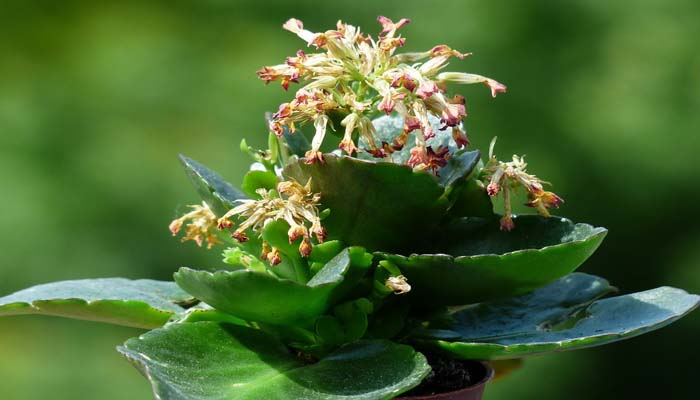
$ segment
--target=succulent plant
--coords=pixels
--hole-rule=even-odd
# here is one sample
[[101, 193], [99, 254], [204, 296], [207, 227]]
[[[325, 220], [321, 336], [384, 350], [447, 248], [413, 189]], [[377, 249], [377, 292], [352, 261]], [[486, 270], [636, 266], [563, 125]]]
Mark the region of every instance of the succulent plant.
[[[380, 16], [382, 30], [376, 39], [341, 21], [334, 30], [314, 34], [293, 18], [283, 27], [301, 37], [314, 52], [299, 52], [282, 64], [261, 69], [257, 75], [266, 82], [279, 81], [285, 90], [297, 83], [304, 85], [268, 119], [268, 148], [259, 150], [242, 143], [241, 150], [253, 160], [239, 190], [202, 164], [181, 155], [182, 165], [204, 201], [170, 224], [171, 233], [210, 248], [223, 245], [223, 266], [204, 269], [181, 268], [170, 283], [150, 280], [98, 279], [58, 282], [37, 286], [0, 298], [0, 315], [45, 314], [153, 329], [117, 349], [148, 377], [158, 399], [390, 399], [420, 384], [431, 368], [422, 352], [437, 353], [456, 359], [493, 360], [518, 359], [535, 354], [594, 346], [632, 337], [669, 324], [696, 308], [700, 298], [669, 286], [610, 298], [617, 290], [604, 279], [574, 271], [600, 246], [607, 230], [549, 215], [564, 200], [543, 188], [547, 183], [527, 172], [524, 158], [515, 155], [508, 163], [495, 157], [493, 140], [487, 160], [467, 146], [465, 97], [446, 95], [452, 84], [482, 83], [489, 87], [494, 97], [507, 89], [494, 79], [461, 72], [442, 72], [451, 57], [468, 57], [442, 44], [422, 53], [395, 53], [406, 41], [397, 32], [408, 20], [393, 21]], [[537, 214], [513, 216], [510, 206], [517, 192], [523, 192]], [[494, 212], [494, 197], [503, 197], [503, 216]]]

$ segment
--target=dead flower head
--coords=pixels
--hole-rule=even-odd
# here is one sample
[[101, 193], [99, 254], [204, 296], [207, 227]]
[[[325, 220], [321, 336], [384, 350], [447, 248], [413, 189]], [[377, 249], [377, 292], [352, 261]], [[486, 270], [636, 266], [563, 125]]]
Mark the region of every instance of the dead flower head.
[[190, 240], [194, 240], [200, 248], [205, 240], [207, 244], [207, 248], [211, 248], [213, 245], [222, 244], [216, 237], [216, 233], [217, 221], [216, 217], [205, 202], [202, 202], [202, 205], [192, 205], [188, 206], [193, 209], [181, 217], [172, 221], [169, 226], [169, 228], [173, 236], [177, 235], [185, 222], [190, 221], [186, 226], [186, 230], [182, 240], [184, 242]]
[[515, 227], [512, 217], [511, 197], [514, 190], [520, 187], [525, 188], [529, 200], [525, 205], [536, 208], [539, 214], [545, 217], [551, 216], [548, 210], [551, 206], [556, 208], [565, 201], [554, 193], [543, 189], [544, 185], [549, 183], [526, 171], [527, 164], [522, 157], [513, 154], [512, 161], [508, 162], [499, 161], [493, 153], [496, 137], [491, 142], [488, 162], [482, 171], [484, 178], [488, 183], [486, 187], [488, 195], [493, 197], [502, 192], [504, 203], [504, 215], [501, 220], [501, 230], [510, 231]]
[[[321, 243], [326, 239], [326, 232], [321, 223], [317, 206], [320, 200], [320, 195], [311, 191], [311, 180], [304, 186], [293, 180], [279, 182], [276, 191], [261, 189], [256, 190], [261, 199], [236, 200], [240, 204], [229, 211], [218, 220], [218, 226], [222, 229], [232, 229], [236, 224], [229, 219], [235, 217], [242, 220], [231, 236], [241, 242], [247, 241], [248, 237], [245, 231], [249, 230], [258, 233], [269, 223], [280, 220], [284, 221], [289, 225], [288, 236], [290, 244], [300, 238], [299, 253], [306, 258], [311, 253], [311, 236]], [[268, 260], [273, 266], [282, 261], [279, 250], [263, 242], [262, 258]]]
[[[451, 98], [446, 94], [447, 83], [466, 84], [482, 83], [489, 87], [493, 96], [506, 90], [505, 86], [495, 80], [478, 75], [459, 72], [442, 72], [452, 58], [465, 58], [471, 54], [457, 51], [445, 45], [438, 45], [427, 51], [396, 54], [397, 49], [404, 46], [406, 39], [397, 34], [399, 29], [410, 22], [407, 18], [395, 22], [381, 15], [378, 20], [383, 30], [375, 37], [363, 34], [357, 27], [338, 21], [335, 29], [322, 32], [313, 32], [306, 29], [301, 21], [292, 18], [284, 24], [283, 28], [294, 33], [316, 52], [299, 51], [281, 64], [262, 68], [256, 73], [266, 84], [278, 80], [286, 91], [292, 82], [303, 84], [290, 102], [282, 104], [270, 123], [270, 129], [280, 135], [287, 129], [293, 134], [298, 124], [312, 123], [315, 130], [311, 148], [306, 155], [307, 162], [324, 161], [320, 149], [327, 130], [332, 128], [329, 115], [335, 113], [346, 116], [341, 123], [344, 128], [344, 135], [339, 147], [349, 155], [365, 150], [377, 158], [389, 157], [393, 151], [405, 146], [407, 133], [420, 128], [422, 134], [417, 135], [411, 165], [423, 169], [436, 169], [435, 164], [418, 164], [419, 157], [428, 157], [425, 141], [435, 135], [429, 121], [429, 115], [437, 117], [443, 124], [442, 129], [450, 129], [455, 142], [460, 149], [468, 144], [468, 139], [460, 124], [467, 114], [464, 97], [458, 95]], [[395, 112], [404, 118], [404, 130], [392, 143], [380, 142], [370, 118], [380, 112], [388, 114]], [[368, 144], [370, 149], [360, 150], [354, 138], [356, 133]]]
[[392, 276], [388, 278], [385, 282], [385, 286], [396, 294], [398, 295], [403, 294], [410, 292], [411, 288], [410, 284], [408, 284], [406, 277], [402, 275]]

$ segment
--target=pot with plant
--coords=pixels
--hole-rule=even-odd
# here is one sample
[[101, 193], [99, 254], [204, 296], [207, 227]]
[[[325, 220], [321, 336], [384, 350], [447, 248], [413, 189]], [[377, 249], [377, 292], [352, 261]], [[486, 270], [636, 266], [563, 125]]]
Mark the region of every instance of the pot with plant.
[[[528, 172], [523, 156], [503, 161], [496, 156], [494, 139], [486, 157], [471, 149], [463, 123], [466, 116], [464, 96], [447, 94], [453, 84], [485, 84], [494, 97], [507, 88], [493, 79], [468, 73], [444, 71], [450, 59], [470, 56], [442, 44], [423, 52], [397, 52], [406, 40], [396, 32], [409, 20], [392, 21], [380, 16], [381, 32], [373, 38], [357, 28], [339, 21], [334, 30], [314, 34], [293, 18], [283, 25], [308, 45], [279, 65], [262, 68], [257, 74], [265, 83], [280, 82], [284, 89], [300, 84], [293, 97], [268, 118], [268, 149], [255, 149], [242, 142], [241, 151], [253, 160], [239, 190], [200, 163], [181, 155], [185, 169], [203, 201], [169, 224], [172, 234], [208, 247], [223, 246], [223, 266], [212, 269], [179, 268], [171, 282], [114, 278], [57, 282], [34, 287], [0, 298], [0, 315], [46, 314], [126, 325], [151, 330], [117, 349], [147, 377], [158, 400], [258, 399], [387, 399], [394, 398], [479, 399], [491, 375], [517, 367], [529, 355], [595, 346], [628, 338], [668, 325], [697, 307], [700, 298], [670, 286], [607, 298], [617, 290], [602, 278], [574, 272], [601, 244], [607, 230], [549, 215], [564, 200], [545, 188], [546, 182]], [[512, 215], [511, 204], [518, 193], [525, 195], [534, 215]], [[503, 202], [503, 215], [494, 213], [495, 199]]]

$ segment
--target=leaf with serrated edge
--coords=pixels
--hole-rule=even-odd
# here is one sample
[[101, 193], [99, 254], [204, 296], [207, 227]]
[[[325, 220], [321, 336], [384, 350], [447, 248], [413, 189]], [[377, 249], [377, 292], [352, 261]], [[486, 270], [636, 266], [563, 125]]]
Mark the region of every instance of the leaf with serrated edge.
[[448, 254], [414, 254], [409, 257], [386, 253], [378, 253], [379, 256], [394, 263], [407, 278], [412, 287], [409, 298], [419, 302], [429, 301], [431, 305], [459, 305], [487, 301], [526, 293], [551, 282], [572, 272], [594, 253], [608, 231], [585, 224], [575, 224], [569, 220], [555, 217], [546, 219], [538, 216], [520, 216], [515, 218], [517, 228], [511, 232], [499, 232], [497, 220], [484, 220], [446, 233], [453, 236], [430, 244]]
[[554, 351], [563, 351], [600, 345], [636, 336], [666, 326], [690, 312], [699, 304], [700, 297], [675, 288], [663, 287], [626, 295], [596, 300], [611, 291], [608, 282], [600, 278], [580, 273], [574, 273], [529, 294], [503, 301], [476, 305], [455, 313], [452, 323], [441, 322], [432, 330], [415, 331], [417, 343], [449, 354], [454, 357], [469, 359], [507, 359]]
[[138, 368], [150, 381], [156, 398], [164, 400], [296, 400], [371, 400], [390, 399], [419, 384], [430, 370], [425, 358], [411, 347], [386, 341], [359, 341], [345, 346], [314, 364], [305, 364], [273, 336], [252, 328], [211, 322], [172, 324], [129, 340], [118, 350]]
[[59, 316], [77, 319], [96, 321], [148, 329], [161, 326], [173, 315], [185, 311], [179, 304], [189, 303], [194, 299], [172, 282], [148, 280], [131, 280], [120, 278], [103, 278], [55, 282], [36, 286], [0, 298], [0, 316], [32, 314]]

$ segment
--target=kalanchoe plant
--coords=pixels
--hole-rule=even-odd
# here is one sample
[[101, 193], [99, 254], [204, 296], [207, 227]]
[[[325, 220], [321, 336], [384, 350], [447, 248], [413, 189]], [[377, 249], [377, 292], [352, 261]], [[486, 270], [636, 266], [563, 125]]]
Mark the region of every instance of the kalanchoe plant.
[[[397, 53], [406, 41], [397, 31], [409, 21], [379, 17], [382, 30], [376, 38], [362, 33], [358, 28], [338, 21], [336, 29], [314, 34], [293, 18], [283, 26], [303, 39], [312, 51], [299, 51], [282, 64], [263, 68], [257, 73], [265, 83], [279, 81], [284, 89], [300, 84], [292, 99], [269, 117], [269, 149], [257, 150], [242, 142], [241, 150], [254, 161], [239, 190], [193, 159], [180, 157], [203, 202], [170, 224], [171, 233], [209, 248], [223, 244], [224, 266], [210, 270], [180, 268], [174, 282], [116, 279], [69, 281], [41, 285], [0, 298], [0, 315], [45, 314], [108, 322], [154, 330], [127, 341], [118, 350], [146, 375], [158, 399], [390, 399], [419, 385], [432, 369], [428, 360], [518, 360], [529, 355], [599, 345], [635, 336], [671, 323], [698, 306], [699, 297], [669, 286], [615, 297], [602, 298], [617, 291], [602, 278], [574, 272], [600, 245], [607, 230], [549, 215], [564, 200], [544, 188], [545, 182], [527, 172], [524, 158], [515, 155], [508, 163], [496, 159], [493, 140], [486, 163], [481, 161], [479, 151], [468, 149], [469, 141], [463, 123], [467, 114], [463, 95], [448, 95], [449, 84], [485, 83], [494, 97], [507, 88], [494, 80], [473, 74], [443, 71], [451, 58], [469, 56], [441, 44], [425, 52]], [[517, 190], [524, 192], [537, 214], [512, 216], [511, 203]], [[492, 197], [503, 197], [504, 215], [494, 213]], [[304, 126], [313, 126], [308, 141]]]

